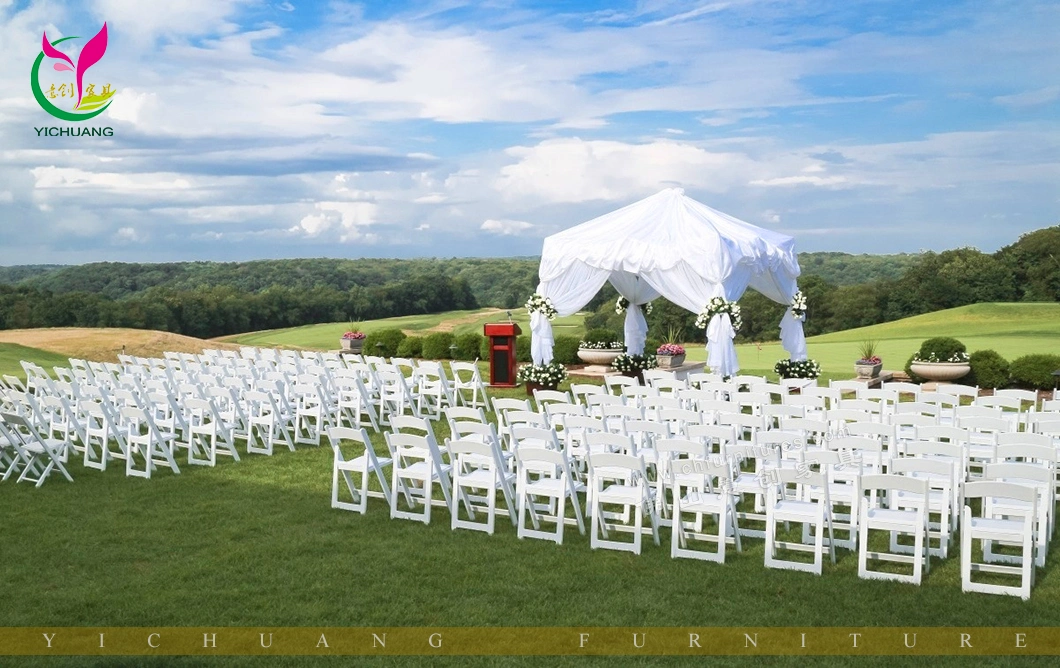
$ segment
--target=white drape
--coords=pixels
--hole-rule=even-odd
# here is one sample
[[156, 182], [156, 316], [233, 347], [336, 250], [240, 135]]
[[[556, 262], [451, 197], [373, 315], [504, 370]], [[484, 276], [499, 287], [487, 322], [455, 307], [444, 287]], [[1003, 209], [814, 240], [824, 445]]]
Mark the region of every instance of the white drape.
[[629, 306], [626, 311], [624, 323], [624, 340], [628, 354], [643, 354], [648, 328], [641, 306], [660, 296], [659, 292], [639, 276], [623, 271], [612, 272], [608, 280], [615, 288], [621, 296], [629, 302]]
[[[567, 270], [552, 280], [540, 282], [537, 292], [543, 296], [549, 298], [560, 316], [572, 315], [590, 301], [607, 280], [610, 272], [591, 267], [584, 262], [576, 261], [571, 264]], [[531, 356], [535, 364], [549, 364], [553, 358], [554, 338], [551, 323], [542, 313], [532, 313], [531, 318]]]
[[807, 353], [806, 342], [802, 320], [796, 320], [793, 316], [790, 306], [786, 311], [780, 323], [780, 336], [783, 348], [789, 353], [791, 361], [799, 361], [807, 359]]

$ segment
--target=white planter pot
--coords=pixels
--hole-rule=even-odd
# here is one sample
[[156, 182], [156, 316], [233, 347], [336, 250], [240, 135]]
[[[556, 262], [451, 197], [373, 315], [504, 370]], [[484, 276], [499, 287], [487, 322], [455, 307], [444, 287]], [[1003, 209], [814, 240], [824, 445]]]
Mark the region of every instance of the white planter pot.
[[956, 363], [948, 362], [937, 362], [933, 363], [925, 362], [913, 362], [910, 367], [913, 373], [921, 377], [932, 381], [941, 382], [946, 382], [955, 380], [961, 378], [970, 372], [970, 364], [963, 362]]
[[656, 356], [657, 363], [659, 368], [673, 368], [681, 366], [684, 363], [686, 355], [685, 354], [677, 355], [657, 355]]
[[623, 350], [619, 349], [579, 349], [577, 353], [579, 358], [588, 365], [596, 365], [609, 366], [619, 356], [623, 354]]

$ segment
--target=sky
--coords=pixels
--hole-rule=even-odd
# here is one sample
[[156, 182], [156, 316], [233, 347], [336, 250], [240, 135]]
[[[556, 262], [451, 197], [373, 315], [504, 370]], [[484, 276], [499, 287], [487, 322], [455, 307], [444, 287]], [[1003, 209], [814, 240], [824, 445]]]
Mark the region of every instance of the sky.
[[[552, 2], [180, 0], [174, 0], [0, 1], [0, 265], [118, 261], [241, 260], [304, 257], [441, 257], [538, 255], [544, 237], [672, 186], [733, 217], [795, 237], [797, 250], [891, 253], [973, 246], [990, 253], [1033, 229], [1060, 224], [1060, 4], [1054, 0], [791, 0]], [[107, 22], [107, 53], [84, 74], [84, 82], [116, 91], [107, 110], [94, 119], [70, 123], [51, 117], [34, 99], [29, 77], [43, 38], [77, 37], [58, 46], [72, 57]], [[37, 136], [41, 128], [110, 127], [114, 136]], [[44, 58], [42, 85], [73, 83], [73, 73], [53, 70], [59, 60]]]

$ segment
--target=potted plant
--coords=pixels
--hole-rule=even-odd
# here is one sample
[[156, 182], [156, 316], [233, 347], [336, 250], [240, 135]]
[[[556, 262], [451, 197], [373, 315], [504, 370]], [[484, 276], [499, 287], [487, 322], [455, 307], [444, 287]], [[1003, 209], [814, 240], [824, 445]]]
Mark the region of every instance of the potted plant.
[[566, 380], [568, 376], [565, 366], [557, 362], [542, 365], [528, 364], [521, 365], [517, 372], [517, 381], [525, 384], [527, 395], [532, 397], [534, 389], [556, 389], [560, 383]]
[[362, 352], [366, 334], [362, 332], [354, 326], [351, 326], [351, 329], [343, 334], [340, 340], [341, 350], [358, 354]]
[[668, 328], [666, 337], [661, 345], [657, 348], [656, 353], [657, 362], [660, 368], [672, 368], [680, 366], [684, 363], [685, 357], [685, 348], [678, 343], [682, 336], [682, 331], [680, 327], [672, 326]]
[[611, 364], [612, 368], [627, 376], [637, 378], [643, 385], [643, 371], [657, 367], [657, 361], [655, 355], [638, 355], [620, 354]]
[[612, 331], [604, 329], [589, 330], [579, 344], [578, 357], [587, 364], [608, 366], [620, 355], [624, 352], [624, 345]]
[[938, 382], [949, 382], [963, 377], [971, 371], [969, 360], [965, 345], [957, 339], [946, 337], [937, 337], [923, 341], [919, 350], [913, 356], [908, 367], [914, 375], [927, 380]]
[[878, 377], [882, 367], [882, 360], [877, 354], [878, 343], [874, 340], [868, 340], [859, 344], [859, 352], [860, 358], [855, 363], [855, 371], [858, 378], [868, 379]]

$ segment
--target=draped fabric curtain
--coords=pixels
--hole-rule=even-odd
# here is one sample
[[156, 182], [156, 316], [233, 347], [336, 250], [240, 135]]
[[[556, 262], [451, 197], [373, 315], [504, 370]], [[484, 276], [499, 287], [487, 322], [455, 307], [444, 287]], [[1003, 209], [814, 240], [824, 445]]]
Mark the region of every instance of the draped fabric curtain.
[[647, 282], [642, 280], [640, 276], [623, 271], [612, 273], [609, 280], [621, 296], [629, 302], [629, 306], [626, 311], [624, 325], [624, 340], [628, 354], [643, 355], [648, 328], [641, 306], [659, 297], [660, 293]]
[[[541, 282], [536, 291], [543, 296], [549, 298], [560, 316], [567, 316], [575, 313], [589, 302], [603, 286], [611, 272], [591, 267], [582, 261], [576, 261], [554, 279]], [[536, 312], [531, 315], [531, 354], [534, 364], [549, 364], [553, 358], [554, 337], [550, 321], [542, 313]]]

